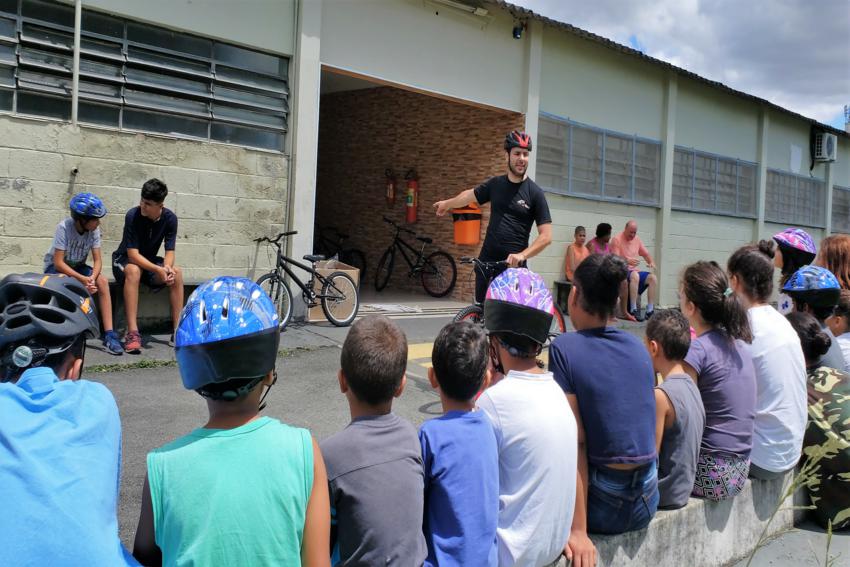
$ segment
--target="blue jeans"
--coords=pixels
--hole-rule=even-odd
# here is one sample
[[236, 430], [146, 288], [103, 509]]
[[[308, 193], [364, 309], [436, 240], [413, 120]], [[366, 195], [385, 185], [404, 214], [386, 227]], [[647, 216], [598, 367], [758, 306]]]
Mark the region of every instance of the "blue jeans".
[[657, 472], [655, 461], [635, 469], [626, 471], [612, 469], [603, 466], [599, 467], [589, 464], [588, 480], [587, 527], [589, 532], [604, 534], [617, 534], [641, 529], [647, 526], [657, 510], [659, 499]]
[[[71, 266], [74, 270], [83, 276], [87, 277], [91, 276], [93, 272], [93, 268], [85, 264], [80, 264], [75, 266]], [[47, 274], [56, 274], [58, 273], [54, 265], [51, 263], [46, 267], [45, 272]]]

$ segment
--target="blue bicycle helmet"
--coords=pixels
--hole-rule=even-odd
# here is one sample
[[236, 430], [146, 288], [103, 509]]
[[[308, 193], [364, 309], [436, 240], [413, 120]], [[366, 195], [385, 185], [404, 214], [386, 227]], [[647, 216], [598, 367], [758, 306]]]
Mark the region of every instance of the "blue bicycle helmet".
[[822, 267], [809, 265], [801, 268], [792, 275], [783, 287], [783, 292], [794, 298], [814, 307], [829, 307], [837, 305], [840, 297], [840, 284], [832, 272]]
[[75, 195], [70, 202], [70, 210], [73, 217], [103, 218], [107, 213], [107, 209], [101, 199], [94, 194], [86, 192]]
[[[214, 399], [233, 400], [250, 392], [270, 371], [274, 370], [280, 337], [277, 310], [268, 295], [252, 281], [241, 277], [222, 276], [204, 283], [193, 292], [182, 312], [175, 338], [176, 355], [184, 387]], [[239, 379], [250, 379], [247, 383], [232, 389], [218, 389], [214, 392], [206, 391], [205, 386], [224, 383]]]

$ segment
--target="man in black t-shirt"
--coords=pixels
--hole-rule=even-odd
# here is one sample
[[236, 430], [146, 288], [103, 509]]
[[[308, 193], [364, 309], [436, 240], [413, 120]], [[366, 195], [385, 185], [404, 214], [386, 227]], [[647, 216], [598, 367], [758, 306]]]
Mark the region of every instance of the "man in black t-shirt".
[[[525, 266], [527, 260], [538, 254], [550, 244], [552, 239], [551, 216], [543, 191], [537, 184], [526, 176], [529, 157], [532, 147], [531, 136], [523, 132], [513, 131], [506, 136], [504, 145], [507, 161], [507, 174], [489, 179], [474, 189], [465, 190], [453, 198], [434, 203], [437, 216], [443, 216], [452, 209], [466, 206], [474, 201], [481, 205], [491, 202], [491, 214], [484, 242], [479, 256], [482, 261], [506, 261], [510, 267]], [[476, 269], [476, 302], [483, 302], [489, 281], [501, 272], [482, 274]], [[529, 246], [528, 242], [532, 226], [537, 223], [538, 237]]]
[[[140, 282], [154, 289], [168, 287], [172, 315], [173, 329], [177, 328], [184, 297], [182, 270], [175, 265], [175, 248], [178, 222], [177, 217], [172, 211], [164, 207], [164, 201], [168, 193], [167, 185], [157, 179], [150, 179], [142, 187], [140, 205], [129, 210], [126, 214], [121, 243], [113, 254], [113, 274], [117, 283], [122, 284], [126, 318], [128, 327], [124, 342], [125, 352], [137, 354], [141, 351], [141, 337], [137, 326], [138, 294]], [[164, 242], [164, 258], [157, 255]], [[173, 332], [169, 344], [173, 347]]]

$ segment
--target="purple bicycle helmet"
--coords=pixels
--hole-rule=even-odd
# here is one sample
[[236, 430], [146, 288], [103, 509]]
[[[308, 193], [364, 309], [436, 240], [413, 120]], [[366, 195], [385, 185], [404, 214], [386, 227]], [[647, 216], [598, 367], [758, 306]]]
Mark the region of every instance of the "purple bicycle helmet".
[[798, 228], [788, 228], [772, 237], [780, 247], [794, 250], [801, 254], [803, 257], [810, 256], [809, 262], [817, 255], [817, 249], [813, 239], [806, 231]]
[[490, 333], [509, 333], [524, 336], [541, 345], [547, 341], [553, 317], [554, 305], [551, 294], [543, 279], [537, 274], [525, 268], [513, 268], [505, 271], [493, 280], [488, 288], [484, 304], [485, 326]]

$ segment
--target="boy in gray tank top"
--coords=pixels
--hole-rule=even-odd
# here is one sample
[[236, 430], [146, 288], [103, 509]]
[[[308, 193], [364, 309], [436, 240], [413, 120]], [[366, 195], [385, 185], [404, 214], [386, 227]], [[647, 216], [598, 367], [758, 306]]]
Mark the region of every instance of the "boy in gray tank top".
[[688, 321], [678, 309], [658, 310], [647, 326], [645, 339], [656, 374], [661, 376], [662, 382], [655, 388], [656, 410], [656, 444], [659, 457], [658, 466], [658, 485], [660, 496], [659, 508], [674, 509], [686, 506], [694, 484], [699, 450], [705, 424], [705, 411], [699, 391], [695, 383], [684, 371], [682, 363], [690, 348], [690, 331]]

